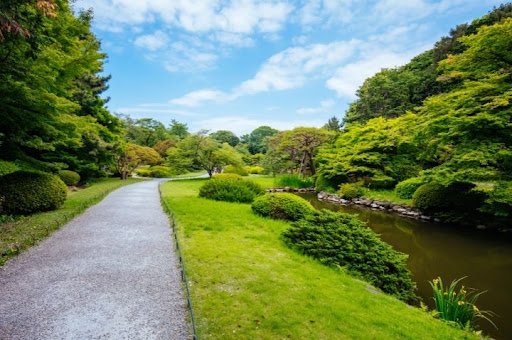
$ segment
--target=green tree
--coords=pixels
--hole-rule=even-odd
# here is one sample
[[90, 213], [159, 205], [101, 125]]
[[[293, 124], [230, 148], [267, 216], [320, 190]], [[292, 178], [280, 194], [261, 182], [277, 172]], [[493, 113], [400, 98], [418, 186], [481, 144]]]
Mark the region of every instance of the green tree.
[[340, 132], [342, 125], [342, 124], [336, 116], [332, 116], [328, 121], [323, 127], [325, 129], [334, 132]]
[[183, 139], [189, 135], [187, 124], [178, 122], [177, 120], [173, 119], [171, 122], [168, 132], [171, 136], [175, 136], [178, 139]]
[[278, 131], [268, 126], [260, 126], [251, 132], [248, 137], [248, 142], [247, 140], [249, 152], [252, 154], [261, 153], [266, 153], [266, 139], [278, 133]]
[[211, 178], [213, 173], [220, 170], [226, 165], [232, 164], [235, 165], [242, 165], [241, 155], [232, 147], [226, 143], [222, 144], [215, 140], [201, 133], [187, 136], [176, 145], [176, 147], [170, 149], [167, 160], [170, 167], [177, 172], [183, 172], [201, 169], [206, 171]]
[[233, 147], [237, 146], [240, 142], [240, 140], [233, 132], [226, 130], [220, 130], [210, 134], [210, 137], [216, 140], [221, 143], [227, 143]]

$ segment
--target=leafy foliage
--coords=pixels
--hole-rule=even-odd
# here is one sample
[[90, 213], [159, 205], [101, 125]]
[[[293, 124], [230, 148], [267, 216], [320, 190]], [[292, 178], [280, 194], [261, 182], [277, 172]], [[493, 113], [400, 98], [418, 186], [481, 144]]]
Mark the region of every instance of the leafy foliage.
[[54, 210], [60, 207], [65, 201], [67, 194], [67, 187], [58, 177], [47, 173], [23, 171], [17, 171], [10, 174], [0, 177], [0, 212], [8, 214], [30, 214], [36, 212]]
[[301, 219], [315, 211], [315, 210], [308, 201], [296, 195], [288, 193], [272, 193], [270, 194], [266, 194], [255, 199], [252, 205], [253, 212], [262, 216], [293, 221]]
[[233, 147], [234, 147], [240, 143], [240, 139], [232, 132], [227, 130], [220, 130], [210, 134], [210, 137], [216, 140], [221, 143], [227, 143]]
[[414, 177], [403, 181], [397, 184], [395, 188], [395, 191], [398, 197], [404, 199], [411, 199], [418, 188], [424, 184], [425, 184], [425, 179], [420, 177]]
[[244, 169], [250, 174], [263, 174], [265, 170], [263, 167], [256, 165], [252, 166], [245, 166]]
[[351, 272], [363, 278], [386, 293], [393, 295], [404, 301], [411, 301], [417, 299], [414, 292], [415, 286], [406, 265], [407, 255], [394, 251], [391, 246], [380, 240], [376, 234], [363, 223], [352, 215], [339, 213], [323, 210], [292, 224], [292, 227], [284, 232], [283, 236], [288, 245], [297, 250], [318, 260], [327, 265], [346, 267]]
[[208, 181], [200, 188], [199, 197], [201, 197], [221, 201], [245, 203], [251, 203], [257, 196], [262, 194], [264, 191], [259, 185], [249, 180], [231, 179], [225, 178], [214, 178]]
[[361, 183], [347, 183], [340, 185], [338, 192], [338, 194], [343, 198], [349, 200], [361, 197], [364, 195], [364, 191]]
[[237, 174], [241, 176], [248, 176], [249, 174], [247, 170], [244, 167], [240, 166], [228, 165], [223, 168], [224, 173], [228, 173]]
[[490, 192], [489, 192], [484, 204], [481, 208], [481, 211], [485, 212], [497, 217], [512, 217], [512, 183], [508, 182], [498, 182]]
[[73, 171], [69, 170], [62, 170], [57, 173], [60, 178], [66, 185], [71, 186], [75, 186], [79, 183], [80, 179], [80, 175], [77, 173]]
[[13, 162], [4, 161], [0, 160], [0, 177], [16, 171], [19, 170], [19, 167]]
[[282, 175], [277, 178], [275, 182], [278, 187], [304, 188], [310, 188], [314, 186], [314, 185], [313, 181], [311, 177], [301, 178], [300, 176], [293, 174], [285, 174], [287, 175]]
[[252, 154], [262, 153], [266, 153], [267, 149], [266, 139], [278, 133], [278, 131], [268, 126], [260, 126], [251, 132], [247, 137], [248, 150]]

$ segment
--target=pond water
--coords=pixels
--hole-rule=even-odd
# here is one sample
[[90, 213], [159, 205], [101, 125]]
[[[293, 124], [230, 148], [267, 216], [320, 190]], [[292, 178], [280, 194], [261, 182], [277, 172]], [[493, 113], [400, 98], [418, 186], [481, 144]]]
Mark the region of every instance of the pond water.
[[486, 321], [480, 321], [479, 324], [484, 333], [497, 339], [512, 339], [512, 235], [485, 231], [464, 229], [449, 225], [424, 222], [398, 216], [387, 212], [377, 211], [357, 206], [341, 206], [326, 202], [318, 201], [315, 194], [302, 194], [301, 196], [309, 200], [315, 207], [356, 214], [387, 243], [393, 246], [397, 250], [409, 255], [408, 266], [418, 287], [418, 294], [429, 307], [433, 307], [432, 290], [427, 281], [440, 276], [446, 284], [455, 279], [467, 276], [463, 281], [464, 286], [488, 291], [480, 297], [477, 306], [482, 310], [490, 310], [499, 315], [492, 319], [498, 327], [498, 331]]

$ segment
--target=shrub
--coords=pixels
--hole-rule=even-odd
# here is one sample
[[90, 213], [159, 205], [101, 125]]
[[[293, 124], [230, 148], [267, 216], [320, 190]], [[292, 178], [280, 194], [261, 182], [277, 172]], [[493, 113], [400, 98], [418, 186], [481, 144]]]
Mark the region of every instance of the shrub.
[[304, 254], [312, 257], [327, 265], [346, 267], [349, 272], [366, 280], [383, 291], [405, 301], [413, 302], [416, 298], [414, 291], [416, 289], [406, 265], [407, 255], [396, 251], [390, 246], [384, 242], [370, 229], [362, 222], [351, 215], [324, 210], [315, 213], [297, 222], [293, 223], [291, 227], [282, 234], [288, 245]]
[[214, 174], [213, 177], [215, 179], [235, 180], [243, 180], [242, 176], [232, 173], [217, 173], [219, 174]]
[[259, 166], [245, 166], [244, 169], [250, 174], [263, 174], [265, 169], [263, 167]]
[[248, 172], [242, 167], [239, 166], [227, 165], [223, 170], [224, 173], [228, 173], [237, 174], [241, 176], [248, 176]]
[[318, 191], [323, 191], [333, 193], [337, 190], [336, 189], [337, 185], [332, 180], [327, 178], [324, 175], [320, 174], [317, 177], [315, 184], [315, 189]]
[[306, 178], [302, 178], [295, 174], [286, 174], [288, 175], [283, 175], [277, 178], [276, 180], [276, 184], [280, 187], [303, 188], [309, 188], [314, 186], [314, 183], [312, 178], [310, 177]]
[[172, 176], [172, 172], [170, 168], [165, 166], [153, 166], [149, 168], [150, 173], [150, 177], [159, 178], [163, 178], [170, 177]]
[[424, 184], [417, 189], [413, 196], [413, 206], [426, 213], [433, 214], [443, 218], [444, 220], [458, 222], [473, 215], [483, 204], [487, 195], [480, 191], [474, 190], [476, 184], [465, 182], [453, 182], [446, 185], [435, 183]]
[[364, 195], [364, 191], [361, 183], [346, 183], [341, 185], [340, 184], [340, 189], [338, 191], [338, 195], [343, 198], [349, 200], [360, 197]]
[[492, 215], [498, 217], [512, 217], [512, 183], [502, 182], [497, 182], [491, 191], [486, 194], [487, 198], [484, 205], [482, 206], [481, 211]]
[[16, 171], [20, 169], [19, 168], [15, 163], [6, 161], [0, 160], [0, 176], [3, 176]]
[[0, 178], [1, 208], [3, 213], [12, 214], [28, 214], [36, 212], [54, 210], [60, 207], [64, 203], [67, 193], [67, 187], [59, 177], [47, 173], [24, 171], [17, 171]]
[[79, 183], [80, 179], [80, 175], [76, 172], [68, 170], [62, 170], [57, 173], [60, 178], [66, 185], [71, 186], [75, 186]]
[[314, 212], [315, 210], [313, 206], [306, 200], [296, 195], [289, 193], [273, 193], [271, 194], [266, 194], [255, 199], [252, 205], [252, 210], [257, 214], [262, 216], [293, 221], [296, 221]]
[[222, 201], [245, 203], [251, 203], [256, 196], [263, 194], [264, 190], [258, 184], [248, 180], [222, 179], [214, 178], [205, 183], [200, 189], [199, 193], [199, 197]]
[[145, 177], [151, 177], [151, 172], [149, 168], [145, 167], [146, 168], [139, 168], [135, 171], [138, 176]]
[[404, 180], [396, 185], [395, 190], [395, 192], [398, 197], [404, 199], [411, 199], [418, 188], [424, 184], [425, 184], [425, 180], [421, 178], [415, 177]]
[[433, 290], [435, 304], [438, 317], [443, 320], [454, 322], [462, 328], [473, 328], [475, 322], [477, 318], [484, 319], [490, 322], [495, 327], [497, 326], [488, 318], [493, 314], [487, 311], [482, 311], [477, 308], [476, 303], [479, 297], [484, 292], [478, 292], [473, 289], [466, 290], [463, 285], [459, 290], [458, 285], [463, 278], [452, 281], [448, 287], [444, 287], [441, 278], [439, 277], [431, 282], [429, 282]]
[[392, 177], [382, 175], [378, 176], [371, 177], [365, 178], [364, 182], [367, 187], [373, 189], [387, 189], [392, 188], [395, 186], [396, 182]]

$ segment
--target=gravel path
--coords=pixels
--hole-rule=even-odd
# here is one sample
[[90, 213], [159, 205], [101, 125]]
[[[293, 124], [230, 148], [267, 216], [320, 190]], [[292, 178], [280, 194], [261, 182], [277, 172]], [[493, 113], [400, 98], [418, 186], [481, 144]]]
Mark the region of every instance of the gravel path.
[[100, 203], [73, 220], [39, 245], [9, 262], [0, 271], [0, 339], [189, 339], [190, 333], [187, 318], [187, 310], [181, 282], [179, 264], [171, 239], [169, 222], [161, 207], [158, 189], [159, 180], [152, 180], [127, 186], [113, 192]]

